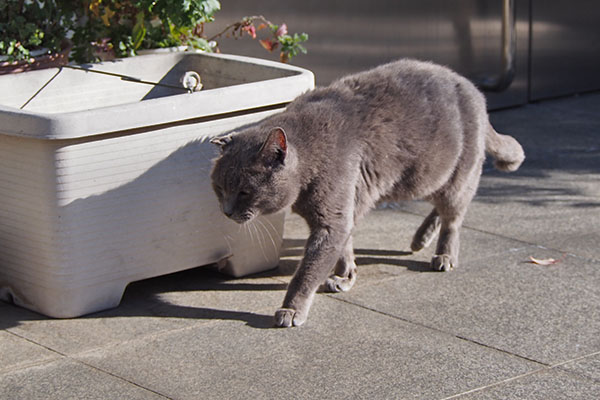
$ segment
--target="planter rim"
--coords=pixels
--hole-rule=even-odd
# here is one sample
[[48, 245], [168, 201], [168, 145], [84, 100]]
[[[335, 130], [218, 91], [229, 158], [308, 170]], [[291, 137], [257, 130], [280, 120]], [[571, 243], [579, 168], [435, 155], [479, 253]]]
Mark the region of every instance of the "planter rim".
[[[277, 106], [284, 106], [296, 97], [314, 86], [314, 76], [312, 72], [303, 68], [272, 61], [242, 56], [206, 53], [182, 53], [180, 57], [210, 57], [267, 67], [291, 72], [290, 76], [228, 86], [191, 93], [186, 93], [141, 101], [86, 110], [58, 113], [33, 112], [3, 105], [0, 105], [0, 134], [38, 139], [52, 140], [73, 139], [160, 125], [175, 122], [208, 118], [249, 110]], [[155, 54], [135, 57], [161, 57], [165, 55]], [[92, 65], [96, 67], [112, 63], [110, 61]], [[214, 96], [227, 99], [215, 101]], [[169, 109], [169, 113], [164, 113], [165, 108]], [[127, 118], [118, 118], [125, 114]], [[144, 113], [140, 112], [142, 106]]]

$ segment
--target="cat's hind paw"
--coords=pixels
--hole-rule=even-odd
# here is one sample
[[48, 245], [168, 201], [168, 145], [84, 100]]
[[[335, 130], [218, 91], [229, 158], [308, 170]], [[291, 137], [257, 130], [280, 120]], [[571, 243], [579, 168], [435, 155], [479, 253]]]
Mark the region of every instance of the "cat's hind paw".
[[325, 291], [333, 293], [345, 292], [350, 290], [353, 286], [356, 280], [356, 272], [347, 277], [344, 277], [336, 275], [332, 275], [328, 277], [325, 283], [324, 288]]
[[412, 252], [416, 252], [415, 253], [420, 251], [429, 245], [429, 243], [428, 243], [421, 238], [417, 238], [415, 237], [411, 243], [410, 247]]
[[441, 227], [440, 219], [435, 209], [423, 222], [414, 235], [411, 244], [411, 249], [413, 252], [417, 252], [429, 246], [438, 235]]
[[411, 243], [411, 250], [416, 253], [427, 247], [432, 243], [435, 238], [437, 234], [435, 231], [434, 233], [428, 236], [415, 235]]
[[431, 263], [432, 268], [437, 271], [446, 271], [444, 272], [450, 271], [454, 269], [455, 265], [452, 259], [452, 256], [445, 254], [438, 255], [434, 255], [432, 258]]
[[306, 316], [296, 310], [289, 308], [279, 308], [275, 313], [274, 320], [275, 318], [275, 327], [284, 327], [301, 326], [306, 320]]

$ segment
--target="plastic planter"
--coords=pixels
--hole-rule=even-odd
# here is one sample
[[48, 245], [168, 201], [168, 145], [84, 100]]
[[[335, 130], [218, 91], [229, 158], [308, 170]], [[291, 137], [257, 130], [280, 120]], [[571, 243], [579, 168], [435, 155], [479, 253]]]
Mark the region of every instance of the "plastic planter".
[[[141, 56], [86, 66], [56, 68], [0, 77], [0, 298], [53, 317], [73, 317], [117, 306], [128, 283], [143, 279], [217, 262], [224, 272], [240, 276], [272, 268], [278, 264], [284, 220], [283, 214], [261, 217], [251, 226], [240, 226], [222, 216], [210, 185], [209, 172], [217, 150], [207, 139], [280, 111], [297, 96], [313, 87], [314, 78], [311, 72], [284, 64], [236, 56], [180, 53]], [[181, 79], [190, 70], [201, 75], [203, 90], [191, 93], [182, 88]]]

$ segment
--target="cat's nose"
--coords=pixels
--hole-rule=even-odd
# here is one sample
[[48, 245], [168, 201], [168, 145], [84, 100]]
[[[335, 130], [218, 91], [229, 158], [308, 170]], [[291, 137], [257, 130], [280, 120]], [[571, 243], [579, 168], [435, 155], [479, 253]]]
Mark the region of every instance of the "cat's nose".
[[223, 203], [222, 208], [223, 214], [229, 218], [233, 215], [233, 212], [234, 208], [232, 202], [228, 200]]

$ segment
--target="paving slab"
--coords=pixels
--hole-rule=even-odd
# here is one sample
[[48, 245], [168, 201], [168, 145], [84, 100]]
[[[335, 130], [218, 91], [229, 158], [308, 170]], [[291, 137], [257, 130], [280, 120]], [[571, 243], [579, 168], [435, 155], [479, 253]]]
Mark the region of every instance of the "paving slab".
[[[600, 197], [575, 195], [562, 199], [539, 192], [535, 194], [531, 187], [535, 185], [526, 181], [507, 180], [503, 183], [496, 182], [492, 183], [483, 178], [480, 192], [471, 205], [462, 228], [470, 228], [489, 233], [502, 238], [509, 238], [522, 243], [535, 244], [560, 251], [579, 255], [596, 261], [600, 260], [598, 245], [600, 241], [600, 208], [593, 204], [598, 203], [600, 207]], [[424, 216], [429, 212], [429, 205], [423, 202], [398, 203], [399, 210]], [[522, 189], [519, 195], [509, 193], [514, 190]], [[535, 204], [536, 199], [547, 204]], [[522, 202], [517, 197], [526, 198]], [[461, 241], [463, 246], [469, 242]], [[495, 189], [488, 190], [491, 186]]]
[[[600, 170], [597, 174], [587, 173], [585, 180], [566, 173], [553, 173], [548, 179], [535, 179], [508, 176], [504, 177], [494, 176], [484, 178], [476, 199], [469, 211], [465, 222], [466, 226], [479, 228], [494, 233], [502, 235], [599, 260], [600, 255], [596, 246], [589, 246], [594, 240], [599, 244], [600, 234]], [[595, 184], [588, 183], [592, 178], [596, 180]]]
[[18, 369], [51, 361], [61, 357], [60, 355], [32, 342], [27, 341], [22, 338], [5, 331], [0, 331], [0, 375], [7, 372]]
[[[359, 276], [359, 283], [382, 280], [407, 273], [431, 272], [430, 261], [435, 251], [435, 243], [419, 252], [413, 253], [409, 248], [414, 234], [424, 217], [399, 210], [396, 205], [388, 205], [387, 208], [382, 208], [371, 211], [356, 227], [353, 236], [354, 249]], [[461, 246], [460, 263], [470, 261], [508, 251], [514, 251], [530, 245], [521, 241], [502, 237], [473, 229], [462, 229], [461, 234]], [[286, 219], [284, 248], [279, 269], [268, 273], [288, 282], [302, 256], [306, 239], [310, 233], [303, 219], [292, 213]], [[423, 208], [429, 212], [431, 206], [423, 204]]]
[[[285, 289], [285, 284], [269, 278], [235, 279], [216, 273], [212, 269], [204, 267], [133, 283], [127, 288], [123, 300], [118, 308], [73, 319], [53, 319], [13, 306], [6, 306], [0, 316], [0, 323], [10, 332], [63, 354], [70, 355], [127, 341], [147, 335], [179, 329], [199, 323], [205, 323], [226, 319], [244, 320], [250, 324], [267, 325], [272, 323], [271, 315], [260, 314], [260, 310], [273, 312], [279, 305], [283, 298], [272, 291]], [[13, 353], [12, 349], [8, 348], [4, 351]]]
[[234, 321], [203, 325], [88, 353], [80, 357], [81, 361], [172, 398], [183, 399], [216, 398], [440, 398], [538, 369], [538, 364], [450, 336], [437, 331], [417, 326], [318, 294], [309, 320], [304, 327], [291, 329], [259, 329]]
[[[13, 307], [7, 310], [0, 318], [11, 321], [12, 327], [6, 330], [27, 340], [51, 349], [61, 354], [73, 354], [93, 348], [105, 346], [162, 329], [173, 329], [181, 324], [178, 320], [155, 319], [148, 317], [129, 317], [123, 314], [128, 305], [124, 305], [123, 309], [119, 308], [117, 312], [106, 312], [74, 319], [51, 319], [39, 314]], [[11, 353], [15, 349], [6, 349]]]
[[533, 246], [530, 248], [506, 253], [464, 264], [458, 269], [449, 273], [436, 273], [408, 275], [385, 281], [375, 285], [358, 285], [347, 293], [336, 295], [347, 301], [418, 324], [441, 330], [459, 337], [548, 365], [554, 364], [600, 351], [600, 306], [600, 263], [574, 257], [566, 257], [560, 263], [550, 266], [544, 266], [527, 263], [529, 255], [540, 259], [553, 258], [558, 259], [562, 255]]
[[75, 361], [66, 359], [61, 359], [55, 361], [0, 375], [0, 398], [13, 400], [50, 399], [62, 400], [67, 399], [137, 399], [142, 400], [165, 399], [165, 397], [142, 388], [121, 379]]
[[571, 361], [560, 365], [556, 367], [583, 376], [596, 382], [597, 385], [600, 386], [600, 352], [599, 352], [592, 355]]
[[[600, 108], [600, 96], [595, 93], [586, 95], [574, 96], [539, 102], [512, 109], [492, 112], [490, 116], [490, 120], [495, 128], [500, 132], [516, 137], [526, 150], [526, 164], [542, 170], [555, 170], [566, 171], [575, 173], [598, 172], [597, 157], [600, 151], [600, 116], [597, 112]], [[537, 174], [543, 176], [543, 171]]]
[[[596, 260], [600, 259], [597, 250], [600, 239], [600, 140], [600, 95], [590, 94], [540, 102], [515, 109], [493, 112], [490, 117], [493, 125], [499, 130], [515, 136], [522, 144], [526, 153], [526, 159], [521, 169], [513, 174], [501, 174], [489, 171], [489, 176], [483, 179], [476, 204], [467, 223], [476, 224], [484, 214], [496, 233], [511, 234], [518, 238], [550, 247], [579, 254]], [[500, 216], [504, 218], [504, 224], [499, 220]]]
[[591, 380], [579, 375], [570, 373], [557, 369], [548, 369], [497, 385], [453, 398], [464, 400], [471, 399], [493, 399], [516, 400], [527, 399], [536, 400], [559, 399], [588, 400], [600, 398], [600, 386], [597, 381]]

